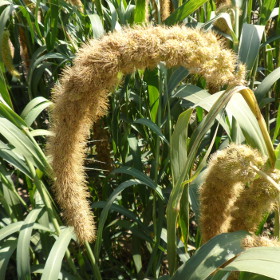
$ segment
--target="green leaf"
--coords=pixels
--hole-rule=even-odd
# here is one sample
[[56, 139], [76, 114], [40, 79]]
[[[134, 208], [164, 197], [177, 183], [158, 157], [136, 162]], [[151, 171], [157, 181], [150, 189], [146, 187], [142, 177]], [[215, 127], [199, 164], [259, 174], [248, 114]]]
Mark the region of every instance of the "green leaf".
[[32, 126], [31, 125], [42, 111], [51, 105], [52, 105], [52, 102], [43, 97], [36, 97], [29, 102], [24, 109], [21, 114], [22, 119], [24, 119], [24, 120], [28, 126]]
[[190, 1], [186, 2], [173, 12], [163, 23], [170, 26], [181, 22], [190, 15], [194, 12], [205, 3], [209, 0], [188, 0]]
[[168, 241], [168, 260], [170, 271], [171, 276], [175, 270], [176, 264], [176, 223], [178, 215], [178, 206], [180, 202], [184, 188], [182, 188], [182, 184], [187, 176], [189, 176], [192, 167], [196, 158], [198, 150], [204, 137], [214, 123], [214, 122], [217, 117], [221, 112], [229, 101], [232, 96], [233, 95], [243, 89], [245, 88], [241, 86], [226, 90], [217, 100], [211, 108], [207, 115], [193, 132], [191, 136], [190, 141], [188, 147], [188, 159], [185, 165], [181, 170], [185, 170], [185, 174], [181, 173], [180, 177], [177, 181], [173, 188], [168, 202], [167, 209], [167, 219]]
[[53, 136], [53, 132], [49, 131], [50, 130], [41, 129], [38, 129], [30, 131], [30, 135], [33, 137], [40, 136]]
[[123, 166], [123, 167], [113, 170], [112, 174], [120, 173], [124, 173], [129, 175], [135, 177], [154, 190], [155, 190], [161, 199], [164, 200], [164, 199], [160, 186], [156, 185], [149, 177], [140, 171], [134, 168], [130, 167]]
[[114, 201], [122, 191], [131, 186], [142, 184], [146, 185], [145, 183], [139, 180], [129, 180], [120, 184], [113, 192], [108, 199], [104, 208], [103, 209], [99, 218], [98, 228], [96, 241], [94, 249], [95, 258], [99, 258], [100, 251], [101, 247], [103, 231], [103, 229], [111, 207]]
[[[224, 92], [218, 92], [212, 95], [205, 90], [193, 85], [189, 85], [181, 87], [174, 96], [183, 98], [183, 99], [191, 102], [195, 104], [196, 107], [200, 107], [207, 111], [211, 109], [214, 104], [223, 93]], [[222, 126], [226, 132], [229, 137], [231, 137], [230, 134], [231, 136], [230, 130], [228, 125], [225, 121], [222, 115], [219, 113], [216, 118], [216, 119]]]
[[20, 155], [17, 153], [16, 153], [15, 149], [6, 144], [1, 141], [0, 142], [0, 157], [6, 161], [11, 164], [17, 169], [24, 173], [25, 174], [29, 177], [32, 178], [32, 175], [26, 164], [26, 163], [22, 157], [22, 155]]
[[[16, 222], [8, 225], [0, 229], [0, 241], [13, 234], [19, 232], [24, 222], [22, 221], [18, 222]], [[36, 223], [33, 228], [35, 229], [42, 230], [49, 232], [50, 232], [50, 229], [40, 225]]]
[[260, 24], [262, 25], [266, 25], [267, 21], [268, 21], [275, 6], [276, 2], [276, 0], [266, 0], [262, 2], [260, 13]]
[[50, 51], [54, 48], [56, 40], [57, 40], [58, 29], [59, 9], [60, 5], [58, 4], [58, 0], [53, 0], [49, 2], [50, 6], [50, 7], [48, 11], [47, 10], [47, 14], [46, 18], [48, 18], [48, 21], [46, 26], [47, 31], [46, 42], [47, 49]]
[[[61, 272], [59, 274], [57, 279], [62, 280], [77, 280], [77, 276], [74, 276], [67, 272], [63, 270], [61, 270]], [[32, 274], [42, 274], [43, 272], [43, 267], [45, 267], [41, 264], [33, 266], [32, 266], [31, 270]]]
[[221, 234], [213, 238], [205, 244], [199, 249], [196, 252], [187, 262], [180, 267], [171, 279], [172, 280], [202, 280], [206, 279], [221, 266], [233, 258], [238, 254], [244, 250], [241, 246], [241, 240], [245, 238], [248, 233], [243, 231], [238, 232]]
[[145, 22], [146, 16], [146, 1], [144, 0], [136, 0], [136, 6], [134, 14], [134, 21], [136, 24], [139, 23]]
[[240, 61], [246, 64], [246, 69], [251, 71], [253, 67], [255, 62], [258, 55], [262, 37], [266, 26], [256, 25], [244, 23], [243, 26], [240, 41], [239, 50], [238, 52]]
[[172, 73], [168, 81], [168, 93], [171, 95], [172, 92], [181, 81], [189, 75], [189, 71], [185, 68], [181, 66]]
[[241, 254], [232, 262], [223, 269], [226, 271], [245, 271], [262, 275], [275, 279], [280, 279], [279, 266], [280, 268], [280, 248], [276, 247], [258, 247], [256, 248], [252, 248], [248, 249]]
[[119, 23], [118, 21], [118, 17], [116, 9], [112, 3], [111, 1], [107, 1], [107, 3], [109, 7], [111, 14], [111, 31], [117, 30], [121, 28]]
[[228, 115], [232, 114], [238, 123], [245, 137], [248, 144], [259, 149], [264, 155], [268, 155], [268, 153], [263, 136], [261, 132], [260, 128], [255, 116], [247, 104], [243, 97], [239, 94], [235, 94], [231, 99], [228, 104], [226, 108]]
[[280, 67], [273, 71], [268, 75], [267, 75], [258, 87], [255, 92], [256, 97], [259, 102], [264, 99], [267, 95], [267, 94], [273, 85], [280, 77]]
[[32, 91], [35, 87], [33, 86], [34, 82], [35, 84], [39, 82], [35, 80], [39, 78], [34, 79], [35, 75], [37, 71], [36, 71], [40, 64], [46, 60], [51, 59], [60, 59], [61, 61], [66, 60], [68, 60], [68, 57], [60, 53], [48, 53], [44, 55], [41, 55], [46, 51], [46, 47], [44, 46], [39, 48], [34, 52], [34, 53], [31, 60], [31, 65], [30, 69], [28, 73], [28, 83], [29, 87], [28, 88], [29, 98], [32, 99], [34, 94]]
[[275, 168], [280, 170], [280, 143], [275, 150], [276, 157]]
[[12, 109], [3, 103], [0, 103], [0, 116], [2, 116], [9, 120], [10, 121], [16, 126], [21, 129], [27, 127], [27, 125], [22, 118], [15, 113]]
[[[228, 102], [226, 109], [228, 116], [233, 116], [236, 120], [240, 127], [245, 137], [247, 142], [254, 147], [257, 147], [264, 154], [268, 154], [267, 150], [262, 134], [255, 116], [249, 107], [244, 99], [239, 93], [234, 94]], [[188, 86], [179, 90], [176, 94], [176, 96], [185, 96], [184, 99], [192, 102], [197, 106], [199, 106], [208, 111], [214, 106], [213, 104], [220, 98], [223, 93], [221, 92], [215, 93], [217, 94], [210, 95], [205, 91], [199, 91], [197, 87], [193, 86]], [[217, 120], [223, 127], [227, 133], [230, 138], [230, 131], [228, 125], [219, 113]]]
[[21, 227], [18, 239], [17, 246], [17, 274], [19, 279], [31, 279], [30, 258], [30, 243], [31, 235], [33, 228], [33, 227], [38, 216], [42, 210], [42, 208], [38, 208], [32, 210], [25, 219], [23, 224]]
[[4, 0], [2, 0], [0, 4], [0, 7], [6, 5], [10, 5], [11, 3], [11, 2]]
[[2, 67], [1, 63], [0, 65], [0, 102], [3, 103], [4, 103], [11, 108], [13, 108], [13, 106], [9, 92], [7, 82], [6, 84], [5, 78], [3, 74]]
[[161, 130], [155, 123], [148, 119], [140, 118], [133, 122], [134, 123], [146, 125], [148, 127], [155, 133], [165, 142], [169, 145], [169, 144], [166, 138], [161, 131]]
[[188, 159], [187, 152], [188, 129], [189, 121], [191, 117], [193, 111], [192, 107], [181, 114], [178, 119], [173, 133], [171, 139], [171, 144], [170, 148], [171, 156], [171, 160], [172, 176], [174, 183], [175, 184], [179, 178], [181, 173], [184, 172], [185, 174], [185, 170], [182, 170], [184, 167]]
[[[0, 46], [2, 46], [2, 39], [4, 30], [6, 26], [6, 24], [10, 17], [14, 11], [15, 9], [13, 4], [11, 3], [9, 3], [10, 5], [4, 8], [0, 15]], [[0, 53], [0, 57], [1, 59], [1, 55]]]
[[8, 225], [4, 227], [1, 229], [0, 230], [0, 241], [9, 236], [19, 231], [21, 227], [24, 222], [22, 221], [18, 222], [16, 222]]
[[15, 147], [16, 152], [32, 162], [32, 164], [39, 168], [41, 171], [45, 171], [46, 173], [47, 167], [46, 163], [47, 165], [46, 159], [42, 158], [43, 154], [39, 147], [35, 146], [33, 142], [18, 128], [12, 123], [5, 118], [1, 117], [0, 118], [1, 125], [0, 128], [0, 134], [6, 138], [9, 142], [9, 143]]
[[90, 20], [93, 33], [94, 38], [97, 39], [101, 38], [105, 33], [105, 32], [102, 21], [101, 20], [98, 14], [90, 14], [88, 16]]
[[73, 235], [73, 229], [68, 227], [68, 228], [63, 229], [54, 244], [47, 259], [42, 275], [41, 280], [49, 280], [58, 279], [59, 274], [61, 269], [62, 263], [63, 258]]
[[[141, 227], [143, 231], [147, 232], [151, 232], [149, 228], [145, 225], [143, 224], [141, 220], [136, 214], [131, 211], [120, 205], [116, 204], [113, 203], [110, 208], [110, 211], [113, 211], [123, 215], [131, 220], [135, 222]], [[99, 202], [95, 202], [91, 205], [92, 207], [93, 208], [103, 208], [107, 205], [108, 201], [97, 201]]]
[[17, 245], [17, 240], [14, 238], [9, 238], [9, 239], [5, 241], [0, 243], [0, 280], [4, 280], [6, 279], [5, 274], [6, 276], [6, 271], [10, 258], [15, 250]]

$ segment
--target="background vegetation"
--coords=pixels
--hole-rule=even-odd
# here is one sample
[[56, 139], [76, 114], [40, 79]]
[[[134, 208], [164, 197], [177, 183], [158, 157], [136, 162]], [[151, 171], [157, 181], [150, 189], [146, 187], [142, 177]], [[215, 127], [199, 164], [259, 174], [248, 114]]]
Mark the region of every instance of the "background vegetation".
[[[217, 8], [224, 1], [200, 0], [172, 0], [170, 17], [162, 16], [163, 1], [152, 1], [147, 4], [142, 0], [90, 0], [67, 2], [60, 0], [0, 0], [0, 42], [1, 50], [0, 75], [0, 279], [208, 279], [227, 279], [232, 271], [240, 271], [235, 277], [242, 279], [280, 279], [280, 248], [254, 248], [242, 253], [237, 262], [232, 259], [244, 250], [239, 244], [246, 232], [229, 233], [218, 236], [201, 247], [199, 224], [199, 212], [198, 187], [203, 183], [203, 176], [209, 155], [226, 146], [229, 142], [246, 143], [267, 154], [265, 142], [255, 117], [236, 88], [231, 92], [232, 98], [222, 98], [215, 88], [207, 88], [203, 78], [189, 74], [187, 69], [179, 68], [167, 69], [163, 62], [154, 70], [138, 70], [134, 74], [123, 77], [123, 81], [110, 98], [110, 109], [107, 116], [97, 123], [87, 144], [86, 169], [98, 231], [96, 241], [92, 244], [79, 245], [71, 228], [65, 226], [58, 206], [53, 199], [48, 159], [44, 152], [49, 122], [47, 109], [53, 105], [50, 100], [51, 90], [64, 66], [70, 66], [78, 48], [91, 38], [99, 38], [108, 32], [137, 24], [182, 24], [192, 27], [215, 31], [227, 47], [232, 49], [247, 68], [247, 84], [254, 92], [266, 122], [275, 151], [276, 159], [275, 167], [280, 169], [278, 140], [280, 125], [279, 105], [280, 51], [280, 17], [278, 0], [265, 0], [233, 1]], [[267, 213], [257, 232], [279, 237], [279, 212], [277, 208], [274, 214]], [[173, 227], [167, 228], [168, 218]], [[172, 208], [175, 202], [181, 207]]]

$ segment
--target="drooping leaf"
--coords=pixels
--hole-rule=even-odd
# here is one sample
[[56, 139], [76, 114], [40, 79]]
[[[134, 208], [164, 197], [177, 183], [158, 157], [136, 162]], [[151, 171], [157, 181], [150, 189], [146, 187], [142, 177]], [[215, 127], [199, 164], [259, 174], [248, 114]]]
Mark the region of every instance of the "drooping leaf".
[[206, 279], [221, 266], [228, 261], [232, 259], [238, 254], [244, 250], [241, 246], [241, 240], [249, 233], [242, 231], [238, 232], [221, 234], [213, 238], [205, 244], [199, 249], [196, 252], [187, 262], [180, 267], [171, 279], [174, 280], [204, 280]]
[[62, 261], [68, 247], [69, 243], [73, 237], [73, 229], [71, 228], [66, 228], [61, 231], [61, 232], [59, 236], [53, 246], [48, 257], [45, 265], [44, 268], [41, 279], [44, 280], [49, 280], [58, 279], [62, 264]]
[[280, 78], [280, 67], [276, 69], [264, 78], [264, 79], [258, 87], [255, 92], [256, 97], [259, 102], [265, 98], [268, 92], [276, 81]]
[[223, 269], [226, 271], [245, 271], [262, 275], [275, 279], [280, 279], [279, 269], [280, 265], [280, 248], [276, 247], [258, 247], [256, 248], [252, 248], [248, 249], [241, 254], [232, 262]]
[[38, 208], [32, 210], [25, 219], [23, 224], [21, 227], [18, 239], [17, 246], [17, 274], [20, 279], [31, 279], [30, 258], [30, 242], [32, 230], [36, 220], [38, 216], [42, 210], [42, 208]]
[[0, 280], [4, 280], [8, 278], [4, 277], [6, 276], [6, 272], [8, 264], [13, 253], [16, 248], [17, 244], [17, 240], [15, 238], [11, 237], [5, 241], [1, 241], [0, 246]]
[[167, 25], [173, 25], [181, 22], [205, 3], [209, 0], [188, 0], [190, 1], [186, 2], [172, 13], [164, 22]]

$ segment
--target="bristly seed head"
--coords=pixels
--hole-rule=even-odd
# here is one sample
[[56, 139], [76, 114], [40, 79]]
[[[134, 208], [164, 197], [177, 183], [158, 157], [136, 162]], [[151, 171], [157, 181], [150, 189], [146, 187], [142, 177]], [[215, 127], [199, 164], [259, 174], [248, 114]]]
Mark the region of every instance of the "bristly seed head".
[[171, 28], [163, 27], [137, 27], [112, 33], [99, 40], [91, 40], [80, 49], [74, 61], [73, 67], [64, 70], [60, 81], [53, 90], [54, 105], [51, 114], [51, 127], [54, 137], [50, 137], [48, 144], [48, 151], [52, 158], [52, 164], [55, 181], [54, 186], [56, 198], [64, 212], [65, 218], [68, 224], [73, 226], [80, 242], [92, 241], [95, 235], [93, 218], [87, 197], [85, 174], [83, 166], [85, 142], [89, 134], [89, 130], [94, 122], [106, 113], [107, 103], [107, 95], [118, 83], [119, 72], [126, 74], [131, 73], [136, 69], [154, 68], [159, 62], [164, 61], [168, 67], [183, 66], [187, 68], [191, 74], [198, 74], [204, 77], [207, 83], [216, 87], [227, 85], [233, 86], [242, 84], [244, 80], [244, 68], [240, 67], [235, 71], [237, 67], [237, 57], [232, 51], [223, 49], [222, 44], [213, 33], [177, 26]]

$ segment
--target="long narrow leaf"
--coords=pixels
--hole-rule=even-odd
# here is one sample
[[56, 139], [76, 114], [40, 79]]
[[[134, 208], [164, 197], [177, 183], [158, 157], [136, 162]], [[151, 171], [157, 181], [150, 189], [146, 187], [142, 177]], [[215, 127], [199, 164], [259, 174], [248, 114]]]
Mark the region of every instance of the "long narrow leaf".
[[244, 250], [241, 246], [241, 240], [249, 233], [242, 231], [238, 232], [221, 234], [213, 238], [201, 247], [185, 264], [181, 266], [171, 279], [174, 280], [193, 280], [195, 279], [204, 280], [206, 279], [221, 266], [231, 259]]
[[166, 19], [164, 23], [167, 25], [174, 25], [174, 24], [182, 22], [184, 19], [194, 12], [205, 3], [209, 0], [189, 0], [189, 1], [185, 3], [177, 9]]
[[14, 238], [10, 238], [4, 242], [1, 242], [0, 245], [0, 280], [5, 280], [6, 278], [6, 270], [11, 257], [16, 248], [17, 242], [18, 241]]
[[54, 244], [49, 255], [44, 268], [42, 275], [41, 280], [49, 280], [58, 279], [59, 274], [61, 269], [62, 261], [72, 237], [73, 237], [73, 229], [71, 228], [64, 228], [66, 229], [62, 230], [60, 235]]
[[260, 48], [261, 41], [265, 27], [265, 26], [256, 25], [248, 24], [244, 23], [243, 27], [240, 40], [239, 51], [239, 57], [240, 61], [246, 64], [246, 66], [247, 70], [251, 70], [253, 67]]
[[127, 188], [131, 186], [142, 184], [146, 185], [145, 184], [145, 183], [139, 180], [129, 180], [125, 182], [124, 182], [117, 187], [110, 196], [100, 216], [98, 226], [97, 236], [94, 250], [95, 256], [98, 260], [101, 247], [103, 230], [110, 209], [114, 201], [121, 192]]
[[149, 177], [140, 171], [136, 169], [131, 167], [127, 167], [123, 166], [123, 167], [116, 169], [111, 173], [124, 173], [134, 177], [138, 179], [151, 188], [155, 190], [161, 199], [164, 199], [162, 192], [160, 187], [153, 182]]
[[17, 274], [20, 280], [21, 279], [31, 279], [30, 258], [30, 242], [32, 230], [36, 220], [38, 216], [42, 210], [42, 208], [37, 208], [39, 209], [33, 209], [28, 215], [24, 221], [24, 222], [20, 230], [20, 231], [17, 244]]
[[224, 270], [229, 271], [245, 271], [255, 273], [276, 279], [280, 279], [279, 273], [280, 261], [280, 248], [274, 247], [261, 247], [257, 248], [251, 248], [247, 250], [237, 257], [234, 261], [224, 268]]

